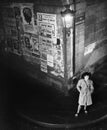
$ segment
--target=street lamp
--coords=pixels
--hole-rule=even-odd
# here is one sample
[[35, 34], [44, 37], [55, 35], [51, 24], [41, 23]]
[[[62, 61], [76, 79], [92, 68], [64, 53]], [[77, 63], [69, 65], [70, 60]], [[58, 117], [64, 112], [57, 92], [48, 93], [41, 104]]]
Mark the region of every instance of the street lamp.
[[73, 42], [73, 36], [74, 38], [73, 34], [74, 20], [74, 11], [70, 9], [70, 5], [65, 5], [65, 7], [66, 9], [62, 12], [61, 13], [62, 18], [63, 22], [63, 36], [64, 46], [63, 50], [64, 54], [64, 76], [65, 82], [64, 80], [65, 84], [64, 85], [65, 95], [68, 95], [68, 79], [67, 64], [67, 43], [71, 41], [68, 40], [72, 40]]
[[72, 10], [70, 9], [70, 5], [65, 5], [65, 9], [66, 8], [63, 12], [61, 12], [62, 19], [63, 21], [63, 25], [66, 30], [66, 32], [68, 35], [69, 37], [70, 35], [70, 29], [73, 28], [74, 24], [74, 12], [75, 14], [74, 10]]

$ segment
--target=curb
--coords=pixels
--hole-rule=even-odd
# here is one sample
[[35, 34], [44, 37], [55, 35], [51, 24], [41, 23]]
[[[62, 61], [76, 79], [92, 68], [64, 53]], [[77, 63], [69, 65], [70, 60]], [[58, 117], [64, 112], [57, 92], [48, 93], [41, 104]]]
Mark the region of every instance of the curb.
[[54, 128], [72, 128], [85, 127], [91, 125], [93, 125], [94, 123], [94, 125], [107, 119], [107, 114], [99, 118], [92, 121], [89, 121], [85, 123], [78, 123], [72, 124], [68, 123], [60, 124], [55, 123], [57, 124], [44, 122], [36, 120], [35, 120], [21, 113], [18, 113], [19, 116], [35, 124], [40, 126], [41, 127]]

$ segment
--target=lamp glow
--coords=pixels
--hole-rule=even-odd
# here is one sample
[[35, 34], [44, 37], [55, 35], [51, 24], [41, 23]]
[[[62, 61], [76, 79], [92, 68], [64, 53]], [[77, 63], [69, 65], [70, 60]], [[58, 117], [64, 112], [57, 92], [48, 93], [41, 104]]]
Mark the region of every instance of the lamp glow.
[[73, 23], [74, 19], [73, 21], [74, 17], [74, 11], [69, 9], [64, 10], [66, 11], [61, 12], [62, 17], [64, 25], [64, 27], [69, 28], [73, 27]]
[[65, 15], [64, 20], [65, 20], [66, 28], [69, 28], [73, 26], [73, 16], [70, 15], [70, 14], [66, 14], [68, 15]]

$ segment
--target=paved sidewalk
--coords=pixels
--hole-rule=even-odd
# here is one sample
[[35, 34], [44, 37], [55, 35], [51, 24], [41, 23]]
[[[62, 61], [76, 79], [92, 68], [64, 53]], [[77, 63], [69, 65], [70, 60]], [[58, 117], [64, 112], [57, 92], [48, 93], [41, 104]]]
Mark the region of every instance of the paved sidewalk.
[[[31, 121], [40, 125], [52, 127], [67, 127], [72, 128], [85, 126], [98, 123], [104, 120], [105, 121], [107, 122], [107, 85], [106, 87], [107, 79], [107, 75], [106, 64], [102, 66], [93, 76], [97, 76], [95, 78], [95, 82], [98, 81], [95, 85], [97, 85], [97, 86], [95, 86], [95, 91], [93, 94], [93, 105], [89, 107], [88, 106], [88, 111], [89, 111], [87, 115], [81, 110], [79, 117], [76, 117], [74, 116], [77, 108], [78, 97], [78, 93], [76, 89], [75, 88], [69, 91], [69, 95], [70, 96], [66, 97], [62, 94], [56, 91], [57, 90], [50, 89], [47, 87], [46, 86], [44, 90], [42, 86], [43, 85], [36, 90], [35, 88], [35, 92], [30, 94], [29, 92], [29, 95], [33, 94], [31, 95], [27, 101], [27, 104], [23, 104], [23, 110], [21, 105], [21, 111], [18, 111], [20, 116], [21, 116]], [[101, 76], [98, 75], [102, 75], [102, 80], [101, 77]], [[96, 88], [96, 87], [98, 86], [98, 88]]]
[[92, 125], [90, 124], [101, 122], [101, 120], [106, 120], [107, 118], [107, 100], [106, 102], [107, 96], [107, 89], [106, 87], [99, 92], [95, 93], [95, 95], [93, 95], [94, 101], [93, 105], [89, 107], [88, 108], [88, 114], [85, 114], [82, 109], [81, 111], [78, 118], [74, 116], [77, 108], [78, 97], [78, 93], [76, 89], [75, 89], [71, 91], [70, 92], [68, 97], [65, 97], [62, 93], [62, 95], [57, 92], [58, 91], [53, 91], [45, 88], [45, 91], [44, 89], [42, 90], [41, 88], [36, 90], [35, 91], [30, 93], [30, 91], [29, 90], [28, 99], [26, 99], [26, 104], [24, 99], [23, 98], [24, 102], [23, 101], [18, 110], [18, 114], [24, 118], [25, 118], [30, 121], [31, 121], [40, 125], [54, 127], [66, 127], [66, 126], [70, 128], [81, 127], [87, 125]]
[[74, 115], [77, 108], [75, 104], [72, 103], [72, 99], [69, 98], [71, 97], [65, 97], [66, 103], [65, 102], [62, 97], [63, 103], [59, 103], [58, 100], [61, 100], [61, 98], [59, 99], [55, 99], [57, 100], [57, 103], [44, 100], [44, 99], [42, 100], [38, 99], [40, 101], [37, 101], [36, 97], [33, 97], [29, 104], [28, 101], [26, 106], [24, 103], [23, 109], [22, 111], [22, 107], [20, 112], [18, 113], [27, 118], [34, 120], [38, 122], [39, 120], [39, 123], [43, 124], [47, 123], [49, 126], [50, 124], [57, 125], [61, 124], [60, 125], [68, 124], [72, 126], [83, 125], [87, 124], [87, 125], [92, 123], [96, 123], [96, 122], [101, 120], [99, 119], [107, 118], [107, 104], [106, 104], [103, 102], [97, 102], [97, 103], [92, 105], [89, 109], [88, 114], [86, 114], [81, 110], [79, 117], [75, 117]]
[[[49, 127], [57, 127], [61, 128], [65, 127], [72, 128], [85, 126], [101, 122], [101, 120], [107, 121], [107, 85], [106, 87], [107, 75], [106, 64], [102, 66], [103, 67], [93, 75], [96, 82], [95, 91], [93, 94], [93, 104], [92, 106], [88, 108], [89, 112], [86, 116], [82, 110], [78, 118], [74, 117], [77, 108], [78, 102], [78, 93], [76, 89], [75, 88], [69, 91], [69, 96], [65, 97], [62, 93], [53, 88], [50, 89], [50, 87], [43, 84], [30, 77], [23, 73], [16, 70], [8, 67], [4, 67], [4, 69], [1, 68], [2, 74], [1, 76], [3, 80], [7, 82], [6, 88], [8, 92], [8, 98], [9, 104], [8, 108], [10, 108], [12, 112], [18, 113], [21, 117], [33, 122], [42, 126]], [[7, 64], [5, 60], [5, 65]], [[9, 73], [8, 74], [8, 75], [5, 74]]]

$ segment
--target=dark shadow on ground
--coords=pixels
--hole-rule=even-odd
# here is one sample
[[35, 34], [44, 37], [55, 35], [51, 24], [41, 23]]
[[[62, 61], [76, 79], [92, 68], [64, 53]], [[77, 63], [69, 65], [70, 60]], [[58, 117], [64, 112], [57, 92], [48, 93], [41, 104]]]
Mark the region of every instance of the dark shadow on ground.
[[69, 96], [65, 97], [62, 93], [53, 88], [50, 89], [50, 86], [47, 86], [26, 74], [26, 72], [21, 70], [21, 71], [16, 67], [12, 67], [12, 63], [8, 66], [9, 62], [7, 58], [7, 60], [1, 59], [0, 62], [0, 92], [0, 107], [1, 105], [0, 112], [0, 120], [1, 126], [0, 124], [1, 129], [7, 130], [7, 128], [11, 130], [13, 129], [13, 130], [17, 129], [17, 119], [18, 113], [20, 113], [27, 116], [28, 117], [32, 118], [34, 120], [38, 120], [42, 122], [46, 122], [55, 124], [56, 123], [60, 124], [67, 123], [71, 124], [86, 123], [87, 121], [91, 121], [103, 116], [106, 114], [107, 103], [107, 89], [106, 84], [104, 87], [105, 82], [101, 82], [103, 83], [103, 89], [99, 86], [101, 85], [100, 80], [99, 74], [102, 74], [103, 76], [104, 81], [107, 81], [106, 79], [106, 75], [105, 70], [107, 73], [106, 68], [106, 66], [103, 66], [103, 68], [93, 75], [95, 76], [94, 83], [95, 87], [95, 91], [92, 96], [93, 96], [93, 104], [92, 106], [88, 108], [89, 112], [88, 116], [84, 114], [83, 110], [78, 118], [73, 117], [76, 111], [78, 103], [78, 95], [79, 95], [78, 91], [74, 88], [69, 91]]

